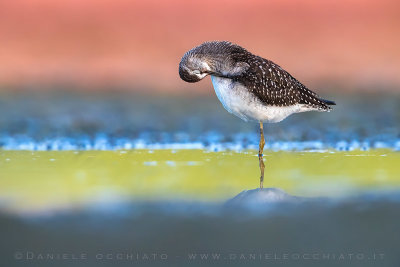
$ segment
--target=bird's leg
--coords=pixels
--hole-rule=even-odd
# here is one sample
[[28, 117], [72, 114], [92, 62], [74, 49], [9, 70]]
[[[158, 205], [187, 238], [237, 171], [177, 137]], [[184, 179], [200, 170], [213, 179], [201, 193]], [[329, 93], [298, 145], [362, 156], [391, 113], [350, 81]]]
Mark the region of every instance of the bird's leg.
[[265, 143], [263, 128], [263, 124], [264, 123], [260, 122], [260, 135], [259, 152], [258, 156], [259, 158], [259, 165], [261, 174], [260, 175], [260, 186], [261, 190], [263, 188], [264, 174], [264, 169], [265, 167], [263, 159], [263, 151]]

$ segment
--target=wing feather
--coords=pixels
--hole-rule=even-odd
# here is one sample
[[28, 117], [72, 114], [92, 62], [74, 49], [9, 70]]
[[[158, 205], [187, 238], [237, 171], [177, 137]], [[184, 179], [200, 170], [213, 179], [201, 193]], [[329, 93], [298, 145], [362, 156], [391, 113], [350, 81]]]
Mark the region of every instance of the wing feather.
[[318, 95], [310, 90], [278, 65], [269, 60], [256, 56], [251, 57], [246, 62], [249, 66], [246, 71], [242, 74], [234, 77], [235, 81], [242, 83], [247, 88], [259, 99], [266, 105], [279, 106], [290, 106], [298, 104], [303, 104], [313, 109], [326, 111], [331, 109]]

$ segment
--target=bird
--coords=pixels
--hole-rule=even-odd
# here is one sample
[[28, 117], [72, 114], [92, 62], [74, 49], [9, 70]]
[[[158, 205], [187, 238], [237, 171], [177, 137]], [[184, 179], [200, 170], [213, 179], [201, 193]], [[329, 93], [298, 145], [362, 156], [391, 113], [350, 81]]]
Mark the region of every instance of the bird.
[[179, 64], [179, 76], [183, 81], [191, 83], [198, 82], [206, 77], [210, 76], [216, 95], [226, 110], [244, 121], [251, 121], [259, 123], [260, 131], [260, 138], [258, 155], [260, 172], [260, 188], [263, 189], [264, 177], [264, 169], [263, 152], [265, 143], [263, 123], [274, 123], [282, 121], [291, 114], [310, 111], [328, 112], [332, 110], [331, 106], [337, 103], [321, 98], [314, 92], [309, 89], [277, 64], [272, 61], [251, 53], [243, 47], [228, 41], [209, 41], [192, 48], [183, 55]]

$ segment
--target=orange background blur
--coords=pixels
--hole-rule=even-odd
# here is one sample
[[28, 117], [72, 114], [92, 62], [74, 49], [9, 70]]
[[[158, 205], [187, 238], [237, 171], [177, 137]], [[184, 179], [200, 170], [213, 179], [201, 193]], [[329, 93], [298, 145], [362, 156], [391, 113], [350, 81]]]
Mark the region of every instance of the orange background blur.
[[[144, 91], [173, 91], [182, 92], [189, 87], [179, 79], [177, 70], [181, 55], [192, 47], [208, 40], [229, 40], [243, 46], [252, 52], [274, 61], [286, 69], [294, 76], [313, 89], [317, 86], [319, 91], [329, 87], [339, 90], [397, 90], [400, 84], [400, 1], [394, 0], [363, 1], [359, 0], [293, 1], [286, 0], [266, 1], [214, 1], [210, 0], [194, 1], [175, 0], [171, 1], [85, 0], [2, 0], [0, 4], [0, 86], [1, 90], [74, 89], [102, 90], [115, 88]], [[194, 87], [197, 92], [211, 92], [209, 83], [203, 82]]]

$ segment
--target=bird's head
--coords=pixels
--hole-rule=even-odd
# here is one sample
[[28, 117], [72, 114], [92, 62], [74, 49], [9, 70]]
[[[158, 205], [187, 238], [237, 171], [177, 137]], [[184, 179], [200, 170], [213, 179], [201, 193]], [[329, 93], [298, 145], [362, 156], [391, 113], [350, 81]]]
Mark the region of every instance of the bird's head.
[[184, 54], [179, 65], [179, 74], [182, 80], [193, 83], [201, 80], [208, 75], [211, 75], [225, 77], [238, 75], [248, 69], [249, 65], [240, 60], [249, 53], [243, 48], [230, 42], [224, 41], [213, 41], [211, 42], [206, 42], [190, 50]]
[[190, 51], [183, 56], [179, 65], [179, 74], [181, 79], [187, 82], [193, 83], [201, 80], [209, 74], [211, 73], [211, 69], [205, 57], [201, 55], [193, 53]]

